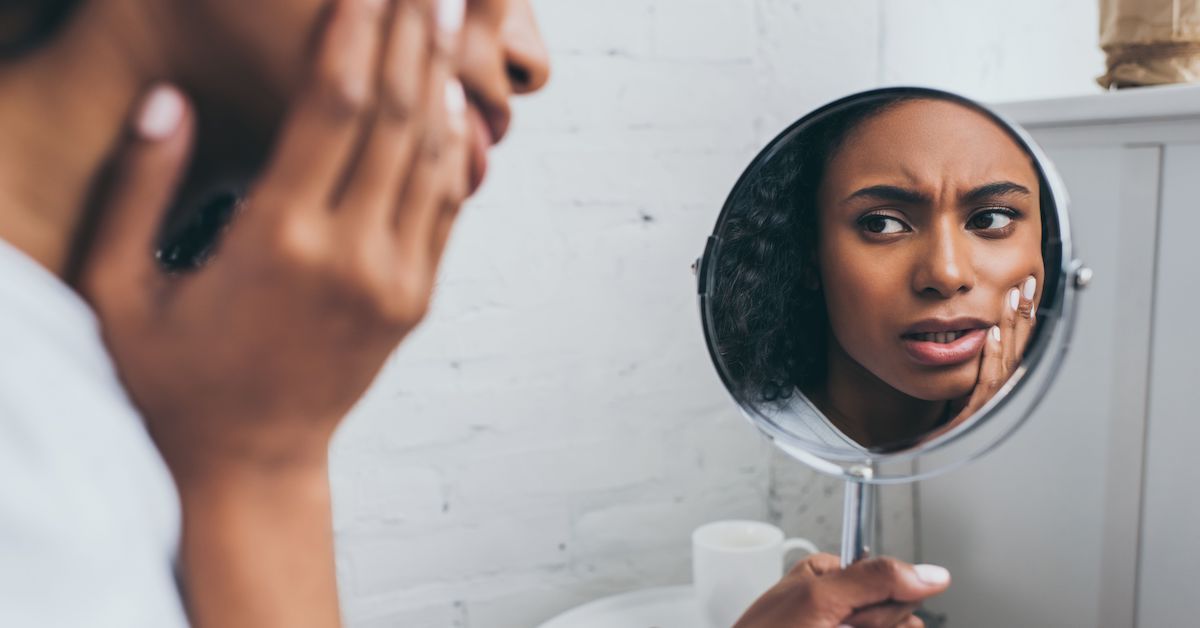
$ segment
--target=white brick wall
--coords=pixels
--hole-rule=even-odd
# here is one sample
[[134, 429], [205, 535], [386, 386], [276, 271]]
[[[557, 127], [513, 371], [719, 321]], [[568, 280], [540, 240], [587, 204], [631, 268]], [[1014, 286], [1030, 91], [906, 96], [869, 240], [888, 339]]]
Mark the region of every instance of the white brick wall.
[[[486, 190], [466, 210], [454, 238], [430, 321], [408, 341], [343, 429], [334, 450], [335, 522], [345, 611], [351, 627], [524, 628], [579, 603], [619, 591], [689, 579], [688, 531], [704, 521], [731, 517], [771, 518], [833, 550], [839, 534], [840, 486], [772, 453], [727, 401], [702, 346], [689, 263], [697, 255], [728, 189], [760, 144], [801, 113], [847, 91], [902, 81], [940, 85], [992, 100], [1089, 90], [1100, 58], [1090, 50], [1095, 32], [1094, 0], [959, 2], [922, 0], [535, 0], [555, 64], [553, 82], [544, 93], [519, 105], [514, 135], [495, 154]], [[902, 556], [912, 552], [907, 492], [889, 493], [887, 547]], [[1029, 18], [1033, 10], [1049, 11], [1045, 24]]]

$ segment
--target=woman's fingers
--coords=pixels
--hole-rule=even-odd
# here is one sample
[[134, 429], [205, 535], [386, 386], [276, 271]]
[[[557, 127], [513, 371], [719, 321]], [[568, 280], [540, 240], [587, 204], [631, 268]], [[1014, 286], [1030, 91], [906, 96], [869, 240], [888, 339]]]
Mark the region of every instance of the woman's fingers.
[[980, 369], [976, 384], [966, 404], [960, 411], [955, 421], [967, 418], [980, 409], [1003, 385], [1007, 378], [1007, 370], [1004, 363], [1004, 356], [1003, 333], [1000, 326], [994, 326], [987, 331], [983, 352], [980, 363]]
[[409, 172], [401, 200], [397, 205], [395, 220], [396, 236], [402, 259], [412, 263], [427, 263], [432, 253], [434, 229], [449, 197], [456, 192], [447, 188], [449, 180], [456, 172], [465, 178], [466, 98], [461, 83], [451, 75], [445, 51], [436, 54], [429, 73], [428, 99], [429, 123], [423, 134], [416, 160]]
[[915, 617], [911, 614], [920, 606], [915, 603], [885, 603], [863, 609], [858, 611], [841, 623], [845, 626], [850, 626], [854, 628], [895, 628], [899, 626], [922, 626], [923, 622], [912, 624], [910, 618]]
[[450, 121], [446, 128], [450, 137], [449, 145], [445, 158], [445, 166], [440, 173], [442, 194], [439, 211], [432, 215], [433, 221], [430, 248], [430, 266], [436, 269], [441, 259], [453, 225], [468, 194], [469, 143], [466, 116], [466, 102], [460, 86], [449, 88], [455, 95], [448, 95], [448, 101], [456, 103], [448, 106], [448, 116]]
[[976, 386], [966, 404], [959, 413], [958, 418], [964, 418], [976, 412], [1001, 389], [1021, 362], [1024, 350], [1035, 324], [1033, 298], [1036, 293], [1036, 279], [1030, 276], [1026, 281], [1006, 292], [999, 323], [989, 331], [980, 364], [980, 370]]
[[1037, 294], [1037, 279], [1031, 275], [1020, 285], [1020, 297], [1017, 309], [1016, 324], [1014, 330], [1014, 337], [1012, 361], [1012, 368], [1015, 369], [1023, 357], [1026, 346], [1036, 324], [1035, 305], [1035, 298]]
[[389, 224], [408, 172], [428, 121], [430, 101], [427, 97], [430, 61], [434, 47], [435, 17], [428, 0], [400, 0], [395, 6], [380, 68], [377, 104], [362, 154], [358, 158], [354, 171], [348, 176], [341, 202], [341, 211], [363, 217], [372, 228]]
[[1034, 321], [1033, 313], [1037, 282], [1035, 277], [1031, 276], [1006, 292], [1002, 327], [1006, 334], [1004, 346], [1004, 360], [1009, 373], [1013, 372], [1021, 362], [1026, 344], [1032, 332]]
[[[316, 199], [315, 207], [328, 208], [335, 194], [341, 187], [357, 146], [370, 119], [379, 53], [379, 43], [383, 35], [388, 3], [376, 0], [337, 0], [324, 33], [307, 83], [284, 122], [275, 151], [260, 184], [260, 196], [282, 195], [296, 199]], [[278, 203], [278, 209], [296, 210], [296, 203]]]
[[841, 569], [840, 558], [831, 554], [821, 553], [811, 555], [796, 563], [789, 572], [787, 576], [796, 576], [809, 575], [820, 576], [829, 573], [833, 573]]
[[950, 574], [943, 568], [931, 565], [912, 566], [890, 558], [875, 558], [861, 561], [832, 574], [818, 578], [814, 584], [814, 596], [835, 600], [850, 609], [861, 609], [885, 603], [916, 603], [945, 591], [950, 586]]
[[134, 120], [129, 142], [112, 166], [110, 181], [97, 212], [97, 223], [82, 268], [82, 288], [89, 298], [96, 298], [96, 289], [105, 290], [96, 283], [109, 275], [126, 281], [135, 276], [158, 275], [153, 257], [163, 219], [189, 162], [194, 128], [193, 113], [184, 95], [172, 86], [158, 86], [151, 90], [142, 102]]
[[1003, 336], [1003, 360], [1006, 367], [1010, 369], [1015, 365], [1014, 360], [1017, 354], [1017, 349], [1015, 343], [1017, 327], [1020, 321], [1019, 311], [1021, 298], [1019, 286], [1009, 289], [1005, 296], [1005, 301], [1000, 325]]

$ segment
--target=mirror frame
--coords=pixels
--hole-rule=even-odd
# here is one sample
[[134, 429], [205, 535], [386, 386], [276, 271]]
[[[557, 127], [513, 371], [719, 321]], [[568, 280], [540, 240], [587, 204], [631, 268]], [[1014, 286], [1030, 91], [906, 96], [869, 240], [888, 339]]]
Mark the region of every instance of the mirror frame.
[[[699, 305], [706, 348], [720, 379], [744, 416], [786, 453], [821, 472], [856, 482], [887, 484], [910, 482], [928, 478], [972, 461], [1001, 445], [1028, 419], [1053, 382], [1065, 356], [1075, 322], [1078, 292], [1091, 280], [1091, 271], [1078, 259], [1071, 234], [1067, 191], [1051, 161], [1027, 132], [991, 108], [954, 93], [924, 87], [904, 86], [874, 89], [855, 93], [820, 107], [788, 126], [761, 150], [742, 173], [726, 199], [702, 255], [694, 267], [698, 281]], [[760, 166], [812, 123], [846, 105], [868, 99], [894, 96], [923, 96], [945, 101], [957, 102], [985, 114], [1007, 130], [1031, 157], [1046, 193], [1041, 196], [1054, 204], [1052, 213], [1043, 208], [1043, 215], [1057, 220], [1059, 237], [1046, 245], [1058, 247], [1059, 265], [1046, 268], [1055, 275], [1053, 285], [1047, 285], [1037, 309], [1040, 329], [1026, 350], [1023, 360], [1005, 385], [975, 415], [932, 438], [888, 453], [852, 452], [828, 447], [799, 438], [738, 398], [717, 350], [711, 299], [717, 265], [713, 263], [721, 249], [720, 235], [731, 213], [739, 190], [753, 180]]]

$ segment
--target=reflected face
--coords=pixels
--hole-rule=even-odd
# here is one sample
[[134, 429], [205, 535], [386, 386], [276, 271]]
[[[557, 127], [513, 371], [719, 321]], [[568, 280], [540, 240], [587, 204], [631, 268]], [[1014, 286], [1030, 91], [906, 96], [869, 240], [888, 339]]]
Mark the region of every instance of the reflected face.
[[[237, 110], [229, 113], [265, 136], [279, 120], [291, 96], [297, 92], [306, 70], [306, 56], [325, 12], [334, 4], [328, 0], [195, 0], [175, 5], [179, 24], [173, 55], [190, 91], [208, 95], [207, 101]], [[465, 0], [466, 12], [457, 47], [458, 73], [469, 96], [473, 135], [472, 180], [477, 186], [486, 171], [486, 151], [506, 134], [510, 119], [510, 97], [539, 90], [547, 81], [549, 73], [548, 57], [528, 0]]]
[[843, 358], [902, 393], [921, 400], [957, 400], [971, 393], [979, 376], [980, 357], [990, 328], [1001, 320], [1009, 292], [1032, 276], [1037, 280], [1036, 304], [1043, 285], [1039, 181], [1030, 156], [997, 124], [980, 113], [952, 102], [920, 100], [900, 103], [868, 119], [848, 134], [829, 162], [818, 192], [818, 266], [832, 333], [831, 361]]

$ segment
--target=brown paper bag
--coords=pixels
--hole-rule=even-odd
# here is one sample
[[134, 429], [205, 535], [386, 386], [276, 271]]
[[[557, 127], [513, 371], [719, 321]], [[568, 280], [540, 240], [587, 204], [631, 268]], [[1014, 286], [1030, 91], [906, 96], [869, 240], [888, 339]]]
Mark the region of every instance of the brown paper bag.
[[1099, 0], [1101, 21], [1100, 36], [1101, 47], [1107, 53], [1107, 73], [1096, 80], [1104, 87], [1127, 87], [1200, 81], [1200, 0]]

